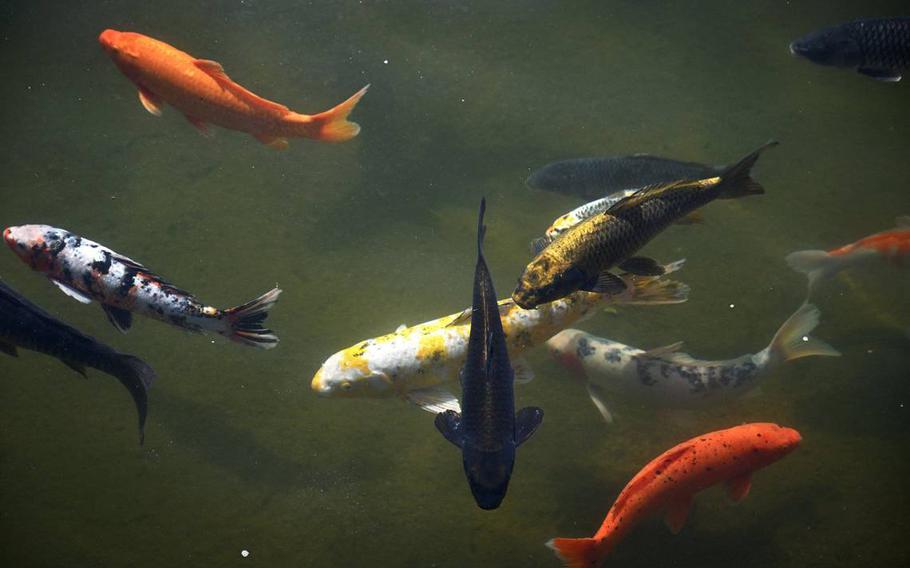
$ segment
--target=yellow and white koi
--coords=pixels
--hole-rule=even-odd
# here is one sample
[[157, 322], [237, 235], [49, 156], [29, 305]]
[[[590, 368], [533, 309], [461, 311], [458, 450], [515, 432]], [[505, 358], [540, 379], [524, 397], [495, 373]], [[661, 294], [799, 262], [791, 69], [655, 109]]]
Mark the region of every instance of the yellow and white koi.
[[[319, 395], [329, 397], [398, 397], [406, 399], [433, 413], [460, 409], [457, 398], [448, 390], [448, 384], [457, 380], [465, 359], [470, 331], [471, 308], [463, 311], [410, 327], [402, 325], [393, 333], [362, 341], [329, 357], [313, 377], [311, 387]], [[532, 379], [532, 373], [526, 362], [519, 358], [524, 351], [541, 344], [557, 333], [591, 314], [603, 303], [620, 304], [672, 304], [686, 301], [689, 289], [684, 283], [660, 277], [647, 277], [623, 274], [627, 287], [623, 294], [613, 295], [580, 291], [530, 310], [521, 309], [510, 298], [498, 302], [504, 332], [518, 383]], [[666, 274], [678, 270], [685, 262], [681, 260], [665, 266]]]

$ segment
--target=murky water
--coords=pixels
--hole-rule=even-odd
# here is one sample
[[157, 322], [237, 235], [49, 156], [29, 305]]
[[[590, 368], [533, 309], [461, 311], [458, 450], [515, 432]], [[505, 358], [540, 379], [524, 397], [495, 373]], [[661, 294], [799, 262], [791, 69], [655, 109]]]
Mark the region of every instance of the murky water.
[[[558, 566], [544, 540], [592, 534], [623, 485], [654, 455], [696, 434], [749, 421], [775, 421], [800, 429], [805, 443], [794, 455], [756, 475], [750, 498], [733, 507], [717, 489], [700, 496], [683, 532], [674, 537], [654, 518], [621, 543], [612, 561], [622, 566], [899, 566], [908, 561], [910, 409], [909, 273], [883, 264], [844, 274], [824, 286], [815, 298], [824, 319], [815, 333], [843, 352], [840, 359], [808, 358], [788, 364], [764, 383], [758, 395], [693, 413], [618, 406], [616, 424], [605, 426], [580, 385], [540, 349], [529, 355], [538, 378], [517, 390], [518, 404], [545, 408], [545, 424], [520, 453], [506, 502], [494, 513], [474, 506], [457, 453], [434, 429], [431, 415], [397, 400], [317, 399], [308, 383], [327, 356], [357, 341], [462, 309], [470, 302], [476, 208], [482, 195], [488, 198], [486, 254], [501, 297], [507, 295], [527, 259], [527, 242], [578, 202], [564, 196], [533, 193], [522, 184], [529, 171], [555, 159], [641, 151], [712, 163], [731, 162], [771, 137], [781, 141], [755, 168], [767, 195], [706, 206], [704, 226], [670, 228], [645, 249], [658, 260], [689, 259], [679, 277], [693, 288], [688, 304], [604, 312], [581, 326], [588, 331], [646, 348], [684, 340], [688, 351], [703, 358], [729, 358], [761, 349], [805, 295], [805, 280], [782, 261], [791, 250], [835, 247], [892, 226], [896, 215], [910, 213], [910, 90], [791, 58], [787, 42], [809, 30], [858, 17], [900, 14], [902, 2], [499, 2], [215, 2], [7, 2], [1, 6], [0, 226], [39, 222], [64, 227], [137, 259], [208, 303], [225, 307], [247, 301], [278, 283], [285, 291], [269, 322], [282, 338], [278, 350], [258, 351], [140, 319], [125, 337], [110, 326], [98, 307], [75, 304], [7, 252], [0, 251], [0, 277], [53, 314], [124, 351], [143, 356], [161, 375], [150, 394], [146, 445], [136, 446], [134, 408], [120, 384], [96, 371], [85, 381], [53, 359], [30, 352], [0, 359], [0, 558], [3, 566], [355, 566]], [[300, 139], [279, 153], [240, 133], [219, 130], [213, 140], [200, 137], [173, 108], [157, 119], [141, 109], [134, 89], [99, 48], [96, 35], [106, 27], [143, 32], [222, 64], [236, 81], [304, 113], [324, 110], [370, 82], [373, 87], [352, 116], [364, 129], [352, 142], [334, 146]]]

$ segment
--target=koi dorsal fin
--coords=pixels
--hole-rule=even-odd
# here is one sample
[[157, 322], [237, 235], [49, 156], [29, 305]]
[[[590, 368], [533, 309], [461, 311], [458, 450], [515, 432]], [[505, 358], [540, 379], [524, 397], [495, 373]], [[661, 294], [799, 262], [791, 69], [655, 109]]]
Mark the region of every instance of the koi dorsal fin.
[[685, 443], [680, 447], [673, 448], [651, 462], [630, 482], [620, 495], [611, 510], [613, 516], [620, 514], [629, 499], [653, 483], [661, 482], [667, 468], [684, 457], [694, 446], [690, 443]]
[[229, 91], [252, 107], [285, 113], [289, 112], [289, 108], [285, 106], [263, 98], [255, 94], [236, 83], [227, 75], [220, 63], [210, 60], [200, 60], [198, 59], [193, 61], [195, 66], [210, 76], [223, 88]]
[[614, 204], [603, 213], [605, 215], [612, 215], [625, 210], [639, 205], [644, 202], [679, 188], [697, 186], [709, 187], [715, 185], [720, 181], [720, 178], [708, 178], [704, 180], [680, 180], [655, 184], [643, 187], [634, 193], [620, 200]]

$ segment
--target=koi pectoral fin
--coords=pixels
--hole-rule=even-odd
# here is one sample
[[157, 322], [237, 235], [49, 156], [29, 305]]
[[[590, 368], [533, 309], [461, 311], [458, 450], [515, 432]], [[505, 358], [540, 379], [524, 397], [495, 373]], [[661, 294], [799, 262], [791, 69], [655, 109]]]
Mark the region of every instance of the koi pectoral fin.
[[162, 100], [150, 91], [140, 86], [138, 89], [138, 93], [139, 99], [142, 105], [147, 111], [155, 116], [162, 116], [162, 109], [164, 104]]
[[678, 534], [684, 526], [687, 517], [692, 503], [692, 495], [688, 495], [679, 497], [670, 503], [665, 514], [664, 519], [665, 523], [673, 534]]
[[254, 134], [254, 137], [263, 144], [273, 149], [280, 150], [285, 150], [290, 146], [287, 138], [275, 136], [267, 134]]
[[582, 290], [598, 293], [602, 293], [612, 295], [617, 295], [626, 291], [627, 287], [626, 283], [618, 276], [608, 271], [603, 271], [586, 286], [579, 288]]
[[727, 481], [727, 489], [728, 495], [733, 502], [738, 502], [744, 499], [749, 493], [751, 486], [751, 474], [747, 474], [737, 477], [735, 477]]
[[102, 304], [102, 308], [111, 324], [121, 332], [125, 333], [130, 329], [132, 322], [132, 313], [124, 309]]
[[537, 407], [525, 407], [518, 411], [515, 418], [515, 430], [516, 446], [519, 446], [532, 436], [542, 422], [543, 416], [543, 410]]
[[214, 135], [213, 131], [209, 128], [209, 124], [199, 119], [185, 114], [187, 121], [194, 126], [201, 135], [207, 138], [212, 138]]
[[619, 264], [619, 268], [625, 272], [641, 276], [660, 276], [665, 273], [665, 269], [658, 262], [653, 259], [645, 257], [631, 257]]
[[66, 295], [84, 304], [88, 304], [92, 302], [91, 298], [84, 293], [58, 280], [51, 278], [48, 279]]
[[463, 434], [461, 420], [461, 416], [456, 411], [448, 410], [437, 415], [434, 422], [437, 429], [446, 439], [457, 447], [462, 448], [463, 444]]

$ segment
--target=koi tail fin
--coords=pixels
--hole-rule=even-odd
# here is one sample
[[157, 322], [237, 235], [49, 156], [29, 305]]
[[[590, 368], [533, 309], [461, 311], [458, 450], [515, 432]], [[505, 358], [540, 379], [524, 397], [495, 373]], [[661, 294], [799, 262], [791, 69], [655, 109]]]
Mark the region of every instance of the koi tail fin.
[[728, 167], [720, 174], [721, 180], [719, 199], [729, 199], [766, 193], [764, 189], [758, 182], [751, 178], [751, 170], [763, 151], [770, 147], [778, 145], [777, 141], [771, 140], [733, 165]]
[[278, 287], [247, 303], [240, 306], [224, 310], [225, 319], [227, 323], [227, 329], [220, 333], [232, 340], [243, 344], [265, 349], [270, 349], [275, 347], [280, 339], [271, 330], [266, 328], [262, 325], [268, 315], [269, 310], [273, 307], [282, 291]]
[[545, 545], [552, 549], [564, 564], [566, 568], [588, 568], [598, 566], [603, 556], [599, 545], [599, 541], [593, 538], [554, 538], [547, 542]]
[[791, 253], [784, 258], [791, 268], [807, 275], [809, 292], [811, 292], [816, 284], [823, 278], [835, 273], [837, 269], [831, 255], [825, 251], [819, 250], [805, 250]]
[[645, 276], [623, 275], [623, 279], [628, 286], [622, 294], [613, 298], [613, 303], [618, 303], [630, 305], [654, 305], [683, 303], [687, 301], [690, 288], [685, 283], [665, 278], [667, 274], [677, 271], [685, 264], [685, 258], [663, 266], [664, 272], [661, 276]]
[[116, 377], [119, 381], [129, 392], [135, 404], [138, 413], [139, 441], [141, 446], [144, 442], [144, 430], [147, 414], [147, 391], [157, 376], [156, 372], [145, 362], [137, 357], [130, 355], [118, 354], [109, 363], [99, 366], [100, 369]]
[[[366, 93], [370, 85], [367, 85], [343, 102], [331, 109], [317, 114], [305, 117], [306, 121], [302, 123], [305, 136], [328, 142], [343, 142], [357, 136], [360, 131], [360, 126], [356, 123], [348, 121], [347, 118], [359, 101]], [[292, 114], [291, 121], [295, 120]]]
[[818, 324], [820, 319], [820, 311], [813, 304], [805, 303], [782, 324], [769, 345], [768, 350], [772, 358], [777, 361], [783, 362], [809, 356], [841, 356], [838, 351], [823, 341], [809, 336]]

